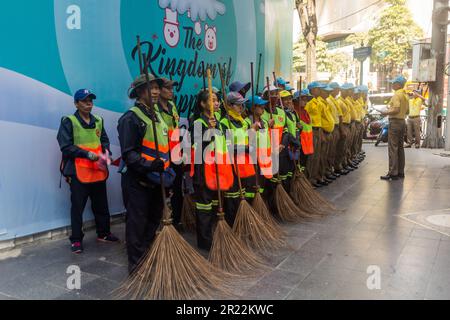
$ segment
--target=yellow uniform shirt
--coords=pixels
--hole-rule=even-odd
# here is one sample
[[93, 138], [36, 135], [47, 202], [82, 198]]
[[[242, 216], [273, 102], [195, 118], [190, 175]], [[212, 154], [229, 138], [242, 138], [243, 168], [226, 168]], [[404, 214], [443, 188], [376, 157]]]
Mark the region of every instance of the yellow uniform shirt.
[[318, 102], [323, 104], [322, 112], [321, 117], [322, 115], [322, 129], [329, 133], [333, 132], [335, 124], [331, 105], [325, 100], [321, 97], [317, 98]]
[[344, 124], [350, 124], [351, 120], [351, 116], [350, 109], [347, 104], [344, 98], [342, 96], [337, 99], [339, 105], [342, 112], [342, 119]]
[[390, 119], [402, 119], [404, 120], [409, 109], [409, 99], [404, 89], [399, 89], [401, 90], [397, 90], [391, 100], [389, 107], [389, 112], [395, 111], [393, 112], [396, 112], [392, 115], [388, 115]]
[[308, 113], [311, 119], [311, 123], [313, 127], [319, 128], [322, 127], [322, 120], [321, 113], [322, 115], [323, 104], [321, 103], [319, 104], [316, 98], [314, 98], [310, 101], [309, 101], [305, 107], [305, 109]]
[[332, 108], [332, 111], [334, 119], [335, 124], [339, 124], [339, 117], [343, 116], [342, 115], [342, 111], [341, 111], [338, 103], [334, 97], [330, 96], [327, 99], [328, 105], [329, 103]]
[[356, 121], [357, 119], [357, 112], [354, 99], [350, 97], [347, 97], [346, 100], [348, 107], [349, 105], [351, 117], [351, 121]]
[[423, 100], [421, 98], [417, 97], [418, 98], [413, 98], [409, 100], [409, 117], [416, 117], [420, 116], [420, 112], [423, 108], [422, 109], [423, 104]]

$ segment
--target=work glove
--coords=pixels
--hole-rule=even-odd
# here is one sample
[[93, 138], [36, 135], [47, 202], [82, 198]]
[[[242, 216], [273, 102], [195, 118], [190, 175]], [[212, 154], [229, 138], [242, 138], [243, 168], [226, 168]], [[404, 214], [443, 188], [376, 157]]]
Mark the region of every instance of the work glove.
[[88, 154], [88, 156], [89, 160], [93, 161], [97, 161], [99, 160], [99, 156], [98, 155], [94, 153], [89, 151]]
[[156, 159], [151, 163], [150, 167], [150, 171], [155, 172], [157, 172], [161, 173], [165, 171], [164, 164], [164, 162], [160, 159]]

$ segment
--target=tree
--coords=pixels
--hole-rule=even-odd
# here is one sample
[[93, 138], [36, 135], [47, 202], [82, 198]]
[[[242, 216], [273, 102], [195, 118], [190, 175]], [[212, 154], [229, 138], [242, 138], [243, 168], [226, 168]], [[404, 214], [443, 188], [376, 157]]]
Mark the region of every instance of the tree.
[[306, 41], [306, 65], [307, 81], [310, 82], [316, 79], [317, 66], [316, 61], [316, 42], [317, 40], [318, 28], [316, 10], [316, 0], [296, 0], [295, 2], [301, 23], [302, 31], [304, 38]]
[[384, 0], [390, 5], [382, 11], [375, 27], [369, 31], [368, 38], [369, 45], [372, 46], [372, 62], [384, 67], [384, 69], [391, 73], [398, 69], [402, 70], [409, 57], [409, 54], [412, 48], [412, 42], [423, 37], [424, 33], [422, 29], [415, 22], [409, 9], [406, 5], [406, 0]]
[[[352, 64], [352, 57], [351, 57], [344, 53], [335, 53], [329, 52], [326, 43], [317, 38], [315, 51], [317, 71], [322, 72], [329, 72], [332, 78], [341, 73], [345, 73]], [[301, 73], [306, 72], [306, 42], [304, 39], [300, 39], [297, 43], [294, 44], [293, 59], [293, 65], [294, 71]]]

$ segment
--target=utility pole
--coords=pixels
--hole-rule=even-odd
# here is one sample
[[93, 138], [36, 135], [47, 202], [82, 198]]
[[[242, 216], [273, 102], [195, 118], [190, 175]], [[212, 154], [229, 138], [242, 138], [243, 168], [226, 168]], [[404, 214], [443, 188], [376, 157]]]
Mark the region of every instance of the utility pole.
[[444, 74], [446, 58], [446, 47], [448, 20], [449, 4], [449, 0], [434, 0], [433, 15], [433, 22], [431, 50], [432, 58], [436, 59], [436, 81], [429, 84], [430, 88], [430, 106], [428, 114], [428, 119], [426, 136], [423, 145], [426, 148], [444, 148], [444, 143], [442, 135], [442, 118], [444, 91]]

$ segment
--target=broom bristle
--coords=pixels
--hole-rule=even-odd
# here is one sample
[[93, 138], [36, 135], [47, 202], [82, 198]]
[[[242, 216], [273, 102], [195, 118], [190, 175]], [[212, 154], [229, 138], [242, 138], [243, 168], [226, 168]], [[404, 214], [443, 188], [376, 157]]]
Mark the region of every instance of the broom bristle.
[[297, 206], [303, 213], [306, 218], [316, 218], [321, 217], [324, 215], [322, 211], [319, 210], [314, 206], [309, 205], [304, 199], [306, 189], [302, 186], [301, 178], [296, 174], [293, 178], [291, 182], [290, 195], [292, 199]]
[[187, 194], [184, 195], [184, 196], [181, 215], [181, 222], [185, 230], [191, 232], [195, 232], [196, 228], [195, 208], [195, 204], [193, 200], [192, 199], [191, 195]]
[[311, 184], [303, 173], [299, 173], [299, 180], [302, 185], [302, 187], [305, 191], [305, 195], [304, 200], [312, 207], [320, 208], [321, 212], [339, 211], [338, 209], [322, 196], [313, 188]]
[[268, 269], [260, 257], [255, 254], [251, 249], [236, 236], [226, 221], [221, 217], [219, 217], [214, 233], [212, 246], [209, 257], [209, 261], [216, 267], [228, 273], [232, 274], [248, 276], [254, 275], [258, 275]]
[[278, 238], [284, 238], [286, 237], [286, 233], [281, 229], [281, 227], [270, 212], [267, 206], [260, 193], [256, 192], [252, 205], [255, 210], [264, 221], [271, 226], [273, 235]]
[[218, 296], [232, 296], [230, 283], [228, 283], [230, 276], [213, 266], [184, 240], [172, 225], [165, 225], [155, 239], [151, 248], [135, 271], [116, 292], [118, 298], [140, 299], [147, 300], [175, 300], [198, 299], [211, 299]]
[[274, 199], [278, 215], [283, 222], [300, 222], [304, 220], [299, 214], [299, 208], [295, 204], [288, 194], [284, 188], [281, 183], [278, 183], [276, 187], [275, 192]]
[[260, 252], [267, 253], [272, 250], [276, 250], [282, 248], [286, 244], [282, 238], [278, 238], [273, 232], [273, 227], [261, 218], [251, 205], [246, 200], [242, 200], [238, 209], [234, 225], [233, 226], [233, 231], [247, 246]]

